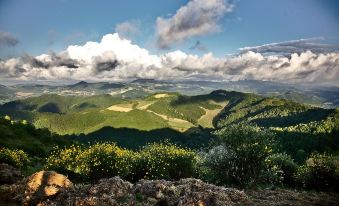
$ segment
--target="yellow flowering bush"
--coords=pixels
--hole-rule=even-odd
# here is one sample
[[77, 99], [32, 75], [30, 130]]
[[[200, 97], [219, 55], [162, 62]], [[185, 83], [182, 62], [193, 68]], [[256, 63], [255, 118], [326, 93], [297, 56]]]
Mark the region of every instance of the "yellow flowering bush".
[[196, 169], [198, 158], [197, 153], [189, 149], [185, 148], [181, 148], [173, 144], [166, 142], [162, 143], [155, 143], [149, 144], [144, 147], [139, 151], [136, 159], [134, 175], [136, 179], [177, 179], [194, 176], [196, 173]]
[[21, 168], [27, 166], [29, 159], [28, 155], [22, 150], [14, 149], [0, 148], [0, 162], [2, 163], [6, 163], [13, 166]]
[[93, 145], [86, 149], [78, 156], [78, 160], [81, 164], [79, 165], [81, 173], [92, 180], [97, 180], [101, 178], [107, 177], [118, 176], [125, 177], [129, 175], [131, 171], [133, 161], [135, 156], [133, 151], [127, 150], [119, 147], [114, 144], [102, 143], [102, 144], [98, 143]]
[[95, 181], [101, 178], [107, 177], [118, 176], [125, 177], [130, 173], [131, 169], [131, 163], [135, 155], [133, 151], [126, 150], [119, 147], [114, 144], [110, 143], [96, 143], [96, 144], [86, 147], [85, 146], [73, 145], [67, 148], [60, 149], [58, 148], [47, 158], [46, 163], [46, 168], [55, 170], [60, 172], [65, 173], [74, 178], [82, 178], [82, 179]]
[[194, 151], [188, 149], [180, 148], [174, 144], [166, 143], [156, 143], [150, 144], [138, 151], [133, 151], [121, 148], [115, 144], [109, 143], [98, 143], [87, 147], [74, 145], [70, 147], [62, 149], [58, 148], [46, 159], [46, 168], [58, 171], [68, 175], [72, 178], [78, 178], [93, 181], [103, 178], [118, 176], [131, 181], [136, 181], [142, 178], [147, 179], [178, 179], [184, 177], [190, 177], [195, 174], [197, 155]]
[[294, 175], [295, 180], [297, 185], [302, 187], [316, 189], [326, 190], [330, 189], [334, 189], [334, 188], [338, 190], [338, 184], [339, 177], [336, 171], [336, 165], [334, 160], [332, 156], [325, 153], [324, 154], [314, 153], [306, 160], [304, 165], [299, 166], [297, 170]]

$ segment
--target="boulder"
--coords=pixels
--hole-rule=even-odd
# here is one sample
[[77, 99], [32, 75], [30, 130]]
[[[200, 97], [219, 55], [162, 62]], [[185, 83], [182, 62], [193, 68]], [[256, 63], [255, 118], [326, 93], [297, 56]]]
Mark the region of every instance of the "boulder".
[[36, 173], [35, 173], [27, 178], [24, 188], [25, 188], [24, 196], [23, 201], [23, 205], [36, 205], [43, 201], [44, 201], [55, 196], [66, 189], [72, 188], [73, 186], [72, 182], [65, 176], [57, 173], [53, 171], [41, 171]]

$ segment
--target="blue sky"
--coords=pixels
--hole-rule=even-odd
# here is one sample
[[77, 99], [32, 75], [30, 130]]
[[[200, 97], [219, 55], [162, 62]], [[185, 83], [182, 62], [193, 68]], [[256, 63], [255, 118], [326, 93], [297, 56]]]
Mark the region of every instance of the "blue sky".
[[[154, 47], [156, 17], [164, 17], [175, 14], [176, 10], [189, 2], [182, 0], [151, 0], [137, 1], [125, 0], [121, 1], [85, 0], [0, 0], [0, 31], [7, 32], [16, 37], [20, 42], [14, 47], [2, 48], [1, 57], [21, 55], [25, 53], [36, 55], [50, 51], [61, 51], [71, 44], [82, 44], [87, 41], [99, 41], [103, 35], [115, 32], [115, 25], [125, 21], [134, 21], [139, 23], [141, 28], [139, 33], [129, 38], [135, 43], [149, 50], [153, 53], [160, 53], [165, 52]], [[218, 56], [231, 53], [236, 53], [238, 48], [305, 38], [316, 37], [339, 37], [339, 1], [334, 0], [237, 0], [232, 2], [235, 6], [233, 11], [224, 15], [220, 21], [221, 31], [211, 34], [195, 36], [173, 46], [171, 50], [178, 49], [193, 53], [201, 54], [201, 51], [190, 51], [189, 49], [198, 39], [207, 50]], [[339, 43], [336, 39], [334, 43]]]
[[84, 80], [89, 81], [123, 81], [138, 78], [171, 79], [210, 79], [223, 81], [249, 79], [275, 81], [287, 83], [307, 83], [339, 86], [339, 0], [333, 0], [160, 0], [145, 0], [141, 1], [121, 0], [110, 1], [98, 0], [0, 0], [0, 81], [12, 82], [37, 81], [60, 81], [64, 82]]

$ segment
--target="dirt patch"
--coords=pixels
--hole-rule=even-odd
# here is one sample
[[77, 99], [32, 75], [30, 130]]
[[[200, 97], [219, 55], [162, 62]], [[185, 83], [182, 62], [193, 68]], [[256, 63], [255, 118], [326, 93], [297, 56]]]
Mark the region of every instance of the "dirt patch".
[[141, 110], [145, 110], [154, 103], [156, 102], [154, 101], [139, 101], [136, 107], [137, 109]]
[[109, 110], [120, 112], [131, 112], [129, 111], [133, 110], [133, 104], [131, 103], [129, 104], [121, 104], [113, 105], [107, 108]]
[[21, 98], [22, 97], [28, 97], [32, 95], [33, 95], [33, 93], [25, 92], [16, 92], [16, 96]]
[[214, 102], [212, 103], [221, 106], [221, 108], [219, 109], [210, 110], [203, 107], [199, 107], [205, 111], [205, 114], [201, 116], [198, 120], [198, 124], [206, 128], [213, 128], [213, 121], [214, 117], [218, 115], [223, 108], [227, 105], [227, 102], [217, 103], [218, 102]]
[[181, 119], [168, 117], [168, 116], [161, 114], [155, 112], [150, 110], [148, 110], [146, 111], [154, 114], [164, 119], [165, 120], [167, 120], [169, 125], [173, 128], [179, 131], [183, 132], [194, 126], [191, 122]]
[[154, 95], [154, 98], [164, 98], [169, 96], [169, 94], [163, 93], [159, 94]]
[[339, 206], [339, 195], [334, 193], [317, 192], [309, 191], [298, 191], [283, 189], [275, 189], [273, 190], [251, 190], [245, 191], [252, 203], [249, 205], [254, 206], [283, 206], [287, 205], [308, 206]]

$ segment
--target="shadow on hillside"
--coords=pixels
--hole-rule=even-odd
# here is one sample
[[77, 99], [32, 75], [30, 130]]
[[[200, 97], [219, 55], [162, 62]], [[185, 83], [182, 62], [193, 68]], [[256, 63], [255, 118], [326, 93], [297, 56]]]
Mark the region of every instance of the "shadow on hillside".
[[223, 102], [227, 100], [228, 101], [238, 99], [243, 97], [243, 94], [239, 92], [222, 90], [217, 90], [205, 95], [187, 96], [181, 96], [181, 94], [178, 98], [171, 102], [172, 107], [173, 106], [176, 106], [186, 104], [191, 104], [204, 102], [210, 100], [212, 100], [216, 102]]
[[137, 149], [140, 147], [152, 142], [158, 142], [167, 140], [178, 145], [191, 148], [200, 148], [204, 146], [208, 145], [211, 138], [209, 129], [205, 129], [198, 127], [192, 128], [183, 133], [170, 128], [154, 129], [156, 130], [145, 131], [129, 128], [122, 128], [104, 127], [104, 128], [88, 134], [73, 135], [72, 137], [81, 142], [84, 143], [102, 142], [109, 141], [116, 142], [118, 146], [124, 147], [130, 149]]
[[303, 123], [306, 124], [315, 121], [320, 121], [325, 119], [334, 111], [332, 110], [328, 110], [320, 108], [313, 108], [315, 109], [310, 109], [306, 111], [282, 117], [277, 116], [277, 117], [268, 117], [260, 119], [255, 120], [252, 122], [254, 122], [260, 126], [269, 127], [285, 127]]
[[314, 134], [299, 132], [286, 131], [276, 132], [279, 141], [282, 148], [281, 149], [294, 157], [296, 161], [300, 160], [300, 155], [305, 158], [313, 152], [321, 152], [319, 153], [326, 152], [331, 153], [335, 152], [339, 150], [339, 129], [334, 129], [331, 133]]

